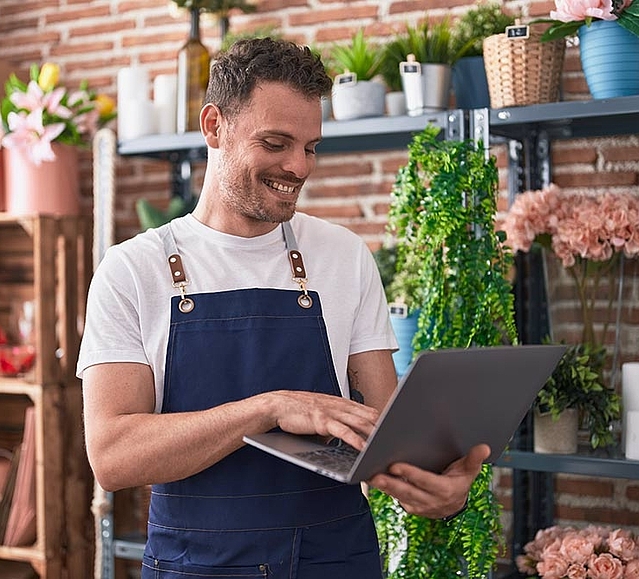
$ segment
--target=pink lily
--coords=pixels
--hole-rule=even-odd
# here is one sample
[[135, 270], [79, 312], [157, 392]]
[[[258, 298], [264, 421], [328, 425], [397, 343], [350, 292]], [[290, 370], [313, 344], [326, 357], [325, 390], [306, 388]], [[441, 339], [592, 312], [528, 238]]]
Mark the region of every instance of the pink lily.
[[10, 112], [7, 118], [8, 127], [10, 132], [3, 137], [1, 142], [2, 146], [9, 148], [16, 147], [22, 148], [36, 165], [40, 165], [42, 161], [51, 161], [55, 159], [55, 154], [52, 149], [51, 144], [63, 131], [65, 127], [64, 123], [54, 123], [44, 127], [42, 117], [43, 111], [41, 108], [28, 113], [22, 113]]
[[17, 108], [26, 110], [31, 112], [37, 109], [43, 109], [52, 114], [62, 118], [69, 118], [73, 115], [68, 108], [60, 104], [65, 94], [66, 90], [60, 87], [48, 93], [44, 93], [36, 81], [30, 81], [27, 87], [27, 91], [24, 93], [17, 91], [13, 93], [9, 97], [11, 101]]

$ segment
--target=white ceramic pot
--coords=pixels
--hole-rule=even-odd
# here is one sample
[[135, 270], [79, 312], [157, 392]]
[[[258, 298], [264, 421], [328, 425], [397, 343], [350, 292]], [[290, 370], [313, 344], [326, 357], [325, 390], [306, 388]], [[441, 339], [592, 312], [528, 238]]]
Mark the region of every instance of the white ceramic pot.
[[387, 116], [396, 116], [405, 115], [407, 111], [406, 106], [406, 99], [403, 91], [392, 91], [385, 94], [386, 111]]
[[385, 86], [379, 82], [373, 81], [357, 81], [356, 83], [340, 85], [338, 84], [334, 85], [332, 93], [332, 108], [334, 120], [347, 120], [368, 117], [383, 116], [385, 111]]

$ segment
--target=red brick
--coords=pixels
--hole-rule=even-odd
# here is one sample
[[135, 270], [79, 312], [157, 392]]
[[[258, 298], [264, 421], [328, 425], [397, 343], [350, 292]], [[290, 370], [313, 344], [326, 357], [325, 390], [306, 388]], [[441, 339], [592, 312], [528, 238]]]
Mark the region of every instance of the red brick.
[[557, 493], [567, 493], [584, 496], [595, 497], [612, 497], [614, 492], [614, 483], [609, 479], [601, 480], [585, 477], [574, 478], [572, 477], [557, 477], [555, 481], [555, 489]]
[[554, 175], [553, 181], [560, 187], [590, 187], [635, 185], [637, 182], [637, 173], [625, 171], [623, 172], [610, 172], [578, 173], [570, 174], [564, 173]]
[[305, 206], [300, 203], [299, 208], [300, 211], [314, 216], [328, 219], [343, 218], [359, 218], [363, 217], [363, 213], [361, 209], [358, 205], [317, 205]]
[[[304, 26], [314, 24], [321, 24], [331, 22], [364, 18], [374, 18], [378, 16], [378, 7], [374, 5], [363, 5], [359, 6], [346, 6], [342, 8], [338, 8], [322, 10], [313, 10], [305, 12], [293, 13], [289, 14], [289, 24], [292, 26]], [[353, 31], [360, 27], [355, 26]]]
[[318, 162], [312, 174], [312, 180], [327, 178], [357, 176], [371, 174], [373, 169], [370, 161], [363, 159], [346, 163], [336, 163], [326, 162], [322, 160], [322, 156], [318, 154]]
[[602, 152], [605, 162], [620, 162], [631, 161], [636, 162], [639, 168], [639, 147], [635, 146], [614, 146], [604, 147]]
[[583, 164], [593, 164], [596, 162], [598, 154], [596, 148], [591, 146], [584, 146], [580, 147], [569, 147], [553, 148], [551, 154], [551, 160], [554, 165], [572, 164], [576, 163]]

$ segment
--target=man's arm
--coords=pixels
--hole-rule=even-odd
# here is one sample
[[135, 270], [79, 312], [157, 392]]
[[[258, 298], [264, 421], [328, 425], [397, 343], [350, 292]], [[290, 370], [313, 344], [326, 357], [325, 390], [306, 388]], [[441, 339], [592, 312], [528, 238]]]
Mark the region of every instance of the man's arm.
[[83, 372], [83, 385], [85, 432], [88, 457], [97, 480], [104, 490], [113, 491], [123, 488], [178, 480], [202, 471], [242, 446], [242, 435], [265, 432], [277, 426], [288, 432], [338, 437], [361, 449], [379, 414], [376, 410], [340, 397], [299, 391], [279, 391], [266, 393], [206, 410], [184, 413], [153, 414], [155, 403], [153, 375], [148, 365], [134, 363], [110, 363], [91, 366]]
[[[392, 464], [388, 473], [376, 475], [369, 480], [368, 484], [398, 499], [403, 508], [409, 513], [435, 519], [449, 516], [463, 508], [473, 481], [479, 473], [483, 461], [491, 454], [488, 445], [481, 444], [472, 448], [467, 455], [452, 463], [443, 474], [436, 474], [405, 463]], [[349, 359], [348, 375], [351, 387], [362, 393], [365, 404], [374, 406], [381, 412], [397, 383], [391, 351], [387, 350], [379, 350], [352, 355]]]

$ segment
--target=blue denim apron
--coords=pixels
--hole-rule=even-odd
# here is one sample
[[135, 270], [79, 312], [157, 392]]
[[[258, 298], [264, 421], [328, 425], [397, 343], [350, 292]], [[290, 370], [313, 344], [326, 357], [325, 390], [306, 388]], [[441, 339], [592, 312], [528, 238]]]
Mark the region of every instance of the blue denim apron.
[[[209, 468], [183, 480], [152, 486], [147, 542], [142, 567], [142, 579], [188, 579], [222, 577], [266, 577], [274, 579], [379, 579], [382, 575], [374, 526], [367, 501], [358, 485], [345, 485], [295, 466], [246, 445]], [[181, 291], [171, 301], [171, 319], [166, 362], [163, 413], [197, 411], [274, 390], [304, 390], [340, 396], [318, 293], [306, 291], [306, 272], [289, 223], [283, 228], [294, 280], [301, 290], [249, 289], [186, 295], [187, 280], [169, 227], [165, 243], [175, 287]]]

